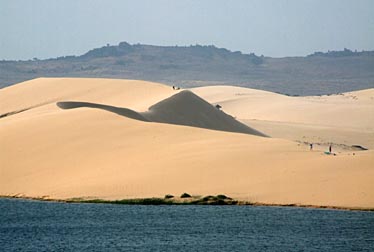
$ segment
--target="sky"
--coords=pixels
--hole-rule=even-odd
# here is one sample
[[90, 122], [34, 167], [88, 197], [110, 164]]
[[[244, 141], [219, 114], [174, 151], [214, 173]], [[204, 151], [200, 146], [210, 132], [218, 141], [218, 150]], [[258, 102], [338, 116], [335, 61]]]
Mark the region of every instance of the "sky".
[[170, 45], [213, 45], [231, 50], [274, 57], [295, 56], [304, 56], [317, 51], [340, 50], [347, 48], [354, 50], [374, 50], [374, 0], [199, 0], [62, 0], [0, 0], [0, 59], [16, 60], [37, 58], [42, 59], [70, 55], [81, 55], [91, 49], [100, 47], [108, 44], [115, 45], [124, 40], [132, 44]]

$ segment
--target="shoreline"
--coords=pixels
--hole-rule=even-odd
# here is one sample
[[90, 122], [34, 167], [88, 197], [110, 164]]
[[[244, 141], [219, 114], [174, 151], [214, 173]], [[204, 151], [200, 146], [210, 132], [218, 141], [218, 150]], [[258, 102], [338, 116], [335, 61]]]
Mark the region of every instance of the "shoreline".
[[202, 206], [205, 205], [216, 206], [247, 206], [280, 207], [289, 207], [300, 208], [321, 209], [334, 210], [357, 211], [374, 212], [374, 208], [354, 207], [328, 206], [323, 205], [301, 204], [290, 203], [286, 204], [264, 203], [259, 202], [239, 201], [223, 195], [212, 196], [210, 195], [202, 197], [198, 196], [192, 196], [188, 198], [181, 199], [180, 197], [172, 198], [162, 198], [158, 197], [144, 198], [134, 198], [115, 200], [107, 200], [96, 198], [81, 198], [59, 199], [55, 199], [47, 197], [31, 197], [20, 195], [0, 195], [0, 199], [13, 199], [28, 200], [44, 202], [48, 202], [65, 203], [69, 204], [73, 203], [96, 204], [106, 204], [129, 205], [198, 205]]

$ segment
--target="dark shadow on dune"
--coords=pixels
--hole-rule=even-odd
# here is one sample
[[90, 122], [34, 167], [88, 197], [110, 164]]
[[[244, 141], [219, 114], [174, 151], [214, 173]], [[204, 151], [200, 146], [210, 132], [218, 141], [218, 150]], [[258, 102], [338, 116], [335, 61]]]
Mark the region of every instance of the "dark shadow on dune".
[[148, 122], [155, 122], [189, 126], [209, 129], [222, 131], [242, 133], [266, 137], [266, 135], [236, 120], [231, 116], [218, 109], [193, 93], [189, 91], [182, 91], [174, 95], [151, 106], [147, 112], [137, 112], [129, 109], [100, 104], [84, 102], [75, 102], [71, 101], [59, 102], [56, 105], [62, 109], [71, 109], [84, 107], [102, 109], [119, 115], [138, 120]]

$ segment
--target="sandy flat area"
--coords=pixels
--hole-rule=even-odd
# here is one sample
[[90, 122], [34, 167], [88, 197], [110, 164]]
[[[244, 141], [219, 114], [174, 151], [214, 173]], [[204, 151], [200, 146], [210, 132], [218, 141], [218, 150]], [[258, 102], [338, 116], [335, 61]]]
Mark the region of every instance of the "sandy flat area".
[[[343, 150], [335, 155], [325, 155], [322, 149], [310, 151], [307, 145], [293, 141], [292, 137], [281, 137], [288, 127], [297, 127], [289, 132], [300, 130], [296, 125], [302, 125], [312, 131], [318, 132], [318, 127], [338, 127], [346, 131], [373, 134], [373, 89], [351, 93], [358, 99], [351, 98], [346, 94], [338, 96], [300, 98], [301, 105], [297, 101], [279, 102], [291, 98], [263, 91], [228, 87], [197, 88], [192, 92], [177, 91], [168, 86], [144, 81], [66, 78], [40, 78], [15, 85], [0, 90], [0, 195], [17, 195], [63, 199], [78, 197], [94, 197], [108, 199], [162, 197], [166, 194], [179, 195], [184, 192], [197, 195], [222, 194], [241, 200], [271, 204], [295, 204], [333, 206], [352, 208], [374, 208], [374, 150], [362, 151]], [[271, 128], [279, 128], [276, 138], [262, 136], [261, 132], [271, 136]], [[309, 107], [310, 103], [327, 110], [320, 114]], [[207, 103], [220, 103], [224, 111], [219, 111]], [[294, 103], [304, 106], [308, 113], [296, 114], [304, 107], [292, 107]], [[332, 117], [340, 108], [346, 112], [342, 117]], [[295, 109], [287, 112], [281, 104]], [[355, 102], [360, 102], [356, 108], [350, 109]], [[369, 141], [356, 143], [369, 146]], [[335, 107], [329, 109], [332, 101]]]

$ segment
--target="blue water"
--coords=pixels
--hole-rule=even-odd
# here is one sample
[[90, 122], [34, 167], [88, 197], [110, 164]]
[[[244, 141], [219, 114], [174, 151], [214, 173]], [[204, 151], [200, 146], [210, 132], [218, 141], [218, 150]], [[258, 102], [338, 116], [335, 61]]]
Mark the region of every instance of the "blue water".
[[73, 204], [7, 199], [0, 199], [0, 251], [374, 251], [374, 212], [345, 211], [280, 207], [222, 206], [147, 206], [125, 205], [95, 204]]

